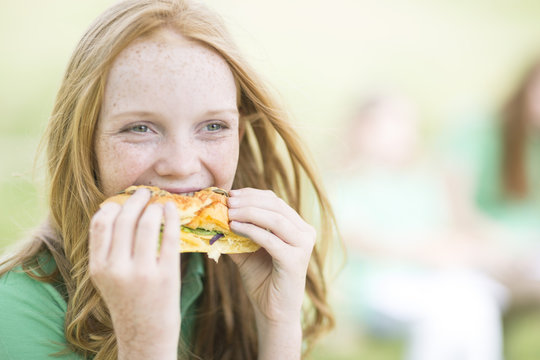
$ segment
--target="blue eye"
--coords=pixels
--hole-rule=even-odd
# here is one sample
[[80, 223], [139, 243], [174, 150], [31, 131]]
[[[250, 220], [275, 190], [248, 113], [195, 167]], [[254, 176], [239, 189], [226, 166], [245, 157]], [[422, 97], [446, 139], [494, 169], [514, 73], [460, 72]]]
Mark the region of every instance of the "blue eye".
[[134, 126], [130, 129], [134, 132], [141, 133], [145, 133], [149, 131], [149, 130], [148, 126], [144, 125], [138, 125]]
[[212, 131], [217, 131], [221, 129], [222, 129], [222, 125], [221, 125], [217, 123], [214, 123], [207, 125], [206, 128], [208, 131], [214, 132]]

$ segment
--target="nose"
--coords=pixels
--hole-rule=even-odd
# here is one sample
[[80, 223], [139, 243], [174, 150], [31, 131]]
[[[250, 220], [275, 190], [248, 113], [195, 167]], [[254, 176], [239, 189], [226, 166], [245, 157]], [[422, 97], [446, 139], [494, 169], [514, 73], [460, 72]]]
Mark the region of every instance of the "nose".
[[166, 141], [159, 149], [158, 159], [155, 164], [155, 170], [158, 175], [165, 177], [187, 178], [201, 171], [201, 163], [198, 151], [190, 139], [180, 139], [174, 138]]

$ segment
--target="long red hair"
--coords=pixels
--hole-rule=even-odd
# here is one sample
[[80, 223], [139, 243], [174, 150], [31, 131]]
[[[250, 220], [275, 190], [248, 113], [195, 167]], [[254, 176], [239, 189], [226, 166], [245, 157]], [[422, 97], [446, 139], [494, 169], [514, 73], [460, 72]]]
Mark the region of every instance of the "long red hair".
[[[110, 314], [88, 275], [88, 231], [90, 220], [105, 196], [101, 190], [94, 152], [94, 137], [108, 71], [115, 57], [135, 39], [154, 34], [164, 27], [175, 29], [185, 36], [214, 50], [228, 63], [237, 83], [240, 120], [247, 131], [240, 144], [240, 158], [233, 188], [250, 187], [272, 190], [302, 214], [303, 199], [307, 193], [315, 198], [320, 214], [320, 233], [308, 270], [303, 325], [306, 353], [319, 335], [333, 326], [334, 319], [327, 301], [327, 292], [323, 266], [330, 241], [335, 235], [335, 221], [328, 199], [297, 135], [288, 121], [286, 113], [239, 54], [219, 17], [200, 4], [185, 0], [129, 0], [114, 5], [92, 24], [75, 49], [56, 99], [55, 105], [45, 136], [49, 185], [49, 225], [35, 236], [34, 241], [3, 264], [0, 275], [16, 265], [40, 267], [35, 260], [39, 252], [46, 250], [54, 256], [58, 272], [49, 276], [41, 276], [42, 281], [56, 281], [60, 276], [67, 293], [67, 311], [65, 319], [65, 337], [73, 351], [100, 360], [117, 358], [117, 347]], [[206, 261], [203, 297], [200, 302], [193, 343], [186, 356], [191, 358], [247, 360], [257, 358], [257, 338], [253, 313], [235, 266], [226, 256], [217, 263]], [[190, 262], [187, 254], [182, 264]]]
[[504, 195], [510, 198], [522, 198], [528, 195], [530, 185], [527, 177], [526, 160], [526, 146], [530, 124], [529, 91], [534, 82], [540, 81], [540, 61], [537, 61], [527, 69], [518, 85], [505, 104], [501, 112], [502, 130], [502, 144], [501, 173]]

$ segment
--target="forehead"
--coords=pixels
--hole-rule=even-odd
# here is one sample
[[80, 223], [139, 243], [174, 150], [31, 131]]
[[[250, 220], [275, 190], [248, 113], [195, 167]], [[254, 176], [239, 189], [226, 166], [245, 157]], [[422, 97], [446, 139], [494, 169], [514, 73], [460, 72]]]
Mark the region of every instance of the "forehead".
[[136, 40], [126, 47], [117, 57], [113, 63], [113, 69], [128, 66], [138, 65], [158, 69], [165, 63], [172, 69], [180, 71], [188, 65], [201, 68], [211, 66], [223, 69], [228, 67], [224, 59], [214, 51], [205, 45], [189, 39], [182, 35], [172, 30], [162, 29], [150, 36], [141, 38]]
[[108, 75], [105, 96], [114, 102], [131, 95], [139, 95], [147, 91], [158, 91], [164, 94], [173, 94], [180, 89], [188, 88], [192, 95], [210, 95], [215, 92], [222, 97], [227, 95], [236, 97], [236, 86], [234, 77], [226, 61], [215, 51], [197, 42], [191, 40], [171, 30], [162, 30], [152, 36], [136, 40], [123, 50], [114, 61]]

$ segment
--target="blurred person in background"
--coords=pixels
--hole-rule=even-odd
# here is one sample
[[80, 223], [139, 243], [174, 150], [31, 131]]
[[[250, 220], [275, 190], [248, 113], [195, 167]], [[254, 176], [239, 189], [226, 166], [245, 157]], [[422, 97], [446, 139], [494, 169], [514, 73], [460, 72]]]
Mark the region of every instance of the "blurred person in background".
[[540, 58], [536, 58], [523, 72], [501, 107], [495, 114], [474, 114], [463, 118], [449, 131], [451, 135], [445, 141], [445, 151], [450, 164], [460, 171], [462, 187], [471, 199], [471, 209], [468, 221], [477, 235], [484, 238], [506, 254], [506, 260], [497, 267], [490, 268], [490, 272], [508, 287], [510, 294], [509, 309], [520, 309], [540, 305], [540, 123]]
[[456, 214], [462, 201], [456, 201], [452, 178], [440, 164], [425, 151], [421, 139], [421, 125], [416, 108], [408, 99], [401, 96], [383, 94], [367, 99], [345, 127], [346, 148], [330, 181], [336, 214], [348, 249], [348, 261], [339, 280], [340, 311], [338, 318], [346, 328], [369, 332], [377, 336], [406, 340], [406, 360], [502, 360], [502, 337], [501, 320], [506, 294], [505, 288], [485, 274], [475, 264], [482, 245], [459, 228]]

